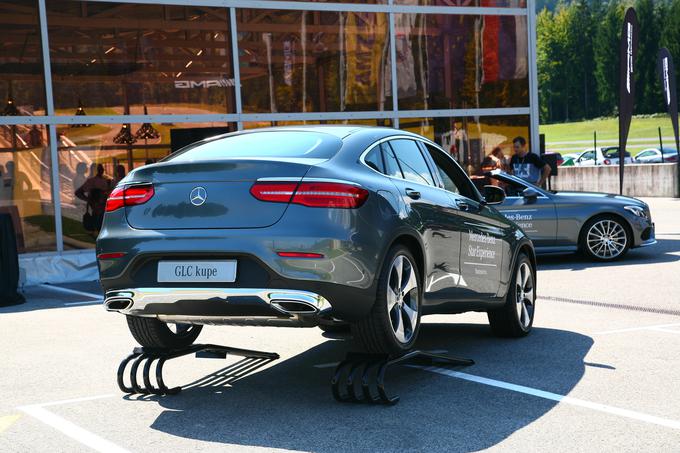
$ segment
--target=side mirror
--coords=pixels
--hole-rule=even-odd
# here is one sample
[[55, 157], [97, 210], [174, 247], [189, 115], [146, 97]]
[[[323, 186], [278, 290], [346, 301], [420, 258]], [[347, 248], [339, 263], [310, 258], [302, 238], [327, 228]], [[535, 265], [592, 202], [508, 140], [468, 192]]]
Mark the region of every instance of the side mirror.
[[525, 199], [530, 200], [534, 200], [539, 197], [539, 192], [534, 189], [535, 188], [528, 187], [522, 191], [522, 195]]
[[501, 188], [496, 186], [490, 185], [485, 185], [483, 188], [483, 195], [486, 205], [492, 205], [501, 204], [505, 200], [506, 196], [505, 191]]

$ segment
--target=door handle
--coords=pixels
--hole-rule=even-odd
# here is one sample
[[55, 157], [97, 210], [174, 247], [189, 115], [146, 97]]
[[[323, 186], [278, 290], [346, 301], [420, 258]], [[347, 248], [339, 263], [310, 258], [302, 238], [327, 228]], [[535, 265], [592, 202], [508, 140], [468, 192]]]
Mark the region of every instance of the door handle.
[[408, 188], [406, 188], [405, 191], [406, 195], [415, 200], [420, 199], [421, 195], [421, 193], [412, 189]]
[[470, 205], [465, 201], [461, 200], [456, 200], [456, 204], [459, 209], [464, 211], [468, 211], [470, 209]]

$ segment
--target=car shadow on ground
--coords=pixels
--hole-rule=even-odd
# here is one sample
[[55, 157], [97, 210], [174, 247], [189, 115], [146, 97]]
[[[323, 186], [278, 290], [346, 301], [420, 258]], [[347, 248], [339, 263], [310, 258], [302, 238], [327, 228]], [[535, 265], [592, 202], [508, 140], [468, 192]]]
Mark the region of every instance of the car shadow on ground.
[[[387, 391], [401, 395], [401, 401], [395, 406], [373, 406], [336, 403], [332, 398], [329, 385], [334, 367], [319, 368], [314, 366], [341, 360], [350, 347], [347, 341], [327, 341], [313, 348], [264, 370], [236, 380], [222, 374], [220, 379], [205, 379], [206, 384], [186, 389], [178, 395], [157, 398], [164, 410], [151, 425], [153, 429], [176, 436], [218, 443], [312, 451], [369, 450], [373, 451], [428, 450], [468, 451], [489, 448], [543, 416], [555, 406], [555, 402], [416, 369], [396, 367], [387, 379]], [[491, 337], [488, 326], [467, 324], [425, 324], [422, 329], [418, 347], [422, 349], [447, 349], [452, 355], [474, 358], [477, 363], [460, 371], [567, 395], [584, 375], [584, 359], [593, 343], [591, 338], [574, 332], [538, 328], [527, 338], [510, 340]]]
[[622, 258], [618, 260], [610, 262], [601, 262], [595, 261], [581, 254], [540, 255], [537, 257], [538, 265], [538, 270], [561, 270], [565, 269], [578, 270], [582, 270], [595, 267], [603, 267], [648, 264], [670, 263], [680, 261], [680, 238], [676, 239], [657, 239], [657, 244], [647, 247], [632, 249]]

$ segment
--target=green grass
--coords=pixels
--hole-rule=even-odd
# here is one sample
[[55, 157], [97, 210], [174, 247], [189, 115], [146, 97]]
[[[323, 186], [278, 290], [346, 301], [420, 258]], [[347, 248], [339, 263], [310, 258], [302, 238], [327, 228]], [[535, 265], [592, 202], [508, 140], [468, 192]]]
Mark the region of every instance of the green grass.
[[[598, 146], [613, 145], [618, 144], [618, 117], [575, 122], [545, 125], [540, 125], [540, 133], [544, 133], [546, 137], [546, 151], [556, 151], [564, 154], [570, 152], [577, 152], [593, 146], [593, 132], [597, 131]], [[631, 122], [627, 150], [634, 155], [643, 149], [653, 146], [658, 146], [658, 128], [661, 127], [664, 147], [675, 147], [674, 140], [666, 137], [673, 137], [673, 129], [668, 115], [655, 115], [634, 117]]]

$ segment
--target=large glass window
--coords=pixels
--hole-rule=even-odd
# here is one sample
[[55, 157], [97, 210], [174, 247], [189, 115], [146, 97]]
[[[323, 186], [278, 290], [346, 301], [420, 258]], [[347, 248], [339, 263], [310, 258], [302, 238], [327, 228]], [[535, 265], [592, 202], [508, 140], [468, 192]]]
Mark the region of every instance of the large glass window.
[[49, 251], [56, 251], [54, 216], [54, 206], [51, 189], [51, 165], [46, 128], [42, 126], [20, 125], [15, 126], [1, 125], [0, 130], [0, 213], [9, 214], [12, 218], [17, 238], [17, 246], [19, 253]]
[[454, 118], [450, 117], [432, 118], [404, 119], [400, 120], [400, 128], [422, 135], [437, 143], [457, 161], [470, 176], [479, 175], [482, 171], [482, 166], [488, 156], [492, 153], [496, 154], [503, 165], [508, 164], [513, 152], [512, 141], [517, 136], [526, 137], [530, 151], [538, 152], [537, 145], [533, 148], [530, 142], [529, 117], [525, 115], [516, 116], [484, 117], [466, 117]]
[[399, 108], [420, 110], [435, 109], [525, 107], [529, 106], [527, 26], [526, 16], [511, 16], [428, 14], [395, 14], [398, 94]]
[[11, 2], [0, 2], [0, 116], [29, 115], [45, 115], [44, 71], [42, 61], [41, 38], [38, 17], [37, 0], [15, 0]]
[[104, 206], [101, 195], [106, 196], [119, 180], [133, 169], [159, 160], [190, 142], [236, 129], [233, 125], [206, 123], [158, 124], [100, 124], [78, 127], [63, 125], [57, 127], [58, 143], [59, 171], [61, 186], [60, 198], [61, 202], [65, 249], [93, 248], [98, 232], [98, 228], [92, 228], [84, 222], [84, 213], [100, 215]]
[[426, 6], [453, 6], [476, 7], [494, 7], [498, 8], [502, 7], [515, 8], [526, 8], [527, 4], [526, 0], [468, 0], [464, 1], [454, 0], [394, 0], [394, 5], [414, 5], [414, 4]]
[[379, 13], [237, 9], [237, 22], [243, 109], [245, 113], [270, 112], [369, 111], [391, 109], [391, 86], [389, 82], [389, 31], [387, 14]]
[[71, 115], [81, 111], [90, 114], [186, 114], [235, 113], [233, 74], [229, 28], [228, 8], [182, 6], [47, 0], [48, 20], [55, 106], [58, 114]]

